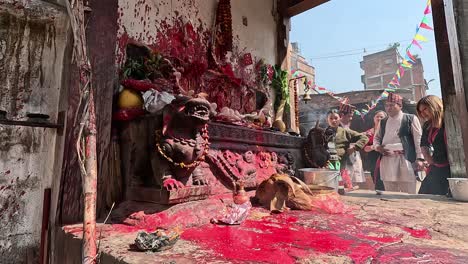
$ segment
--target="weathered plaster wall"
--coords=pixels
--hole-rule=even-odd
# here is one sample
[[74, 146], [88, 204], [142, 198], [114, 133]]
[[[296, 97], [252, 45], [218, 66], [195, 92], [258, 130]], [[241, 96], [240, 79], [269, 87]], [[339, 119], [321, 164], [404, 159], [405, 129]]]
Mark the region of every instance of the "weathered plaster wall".
[[[275, 64], [277, 56], [276, 40], [277, 38], [277, 25], [275, 20], [276, 14], [276, 9], [275, 0], [257, 0], [253, 1], [245, 0], [231, 1], [233, 21], [233, 35], [238, 38], [238, 45], [240, 49], [243, 48], [254, 55], [265, 59], [267, 63]], [[244, 15], [247, 19], [248, 26], [244, 26], [242, 23], [242, 18]]]
[[[132, 0], [119, 0], [119, 11], [120, 15], [119, 22], [119, 34], [120, 44], [118, 52], [122, 54], [125, 43], [134, 41], [150, 45], [155, 44], [156, 33], [161, 29], [161, 23], [171, 23], [174, 19], [179, 17], [183, 18], [185, 23], [189, 21], [196, 26], [201, 24], [203, 28], [209, 30], [212, 26], [214, 22], [214, 17], [216, 12], [217, 0], [168, 0], [154, 1]], [[260, 58], [264, 58], [267, 63], [274, 64], [276, 61], [276, 10], [275, 0], [236, 0], [231, 2], [232, 23], [234, 44], [238, 51], [243, 52], [251, 52], [253, 56]], [[243, 23], [243, 17], [247, 18], [247, 27]]]
[[[35, 0], [31, 1], [1, 1], [0, 10], [0, 109], [6, 111], [8, 119], [19, 120], [26, 120], [25, 116], [28, 112], [46, 114], [50, 116], [50, 122], [56, 122], [58, 113], [61, 88], [63, 59], [66, 42], [67, 20], [64, 10], [55, 5], [42, 1]], [[37, 257], [41, 230], [43, 192], [45, 188], [50, 188], [54, 180], [56, 146], [62, 144], [55, 129], [0, 125], [0, 263], [23, 263]]]

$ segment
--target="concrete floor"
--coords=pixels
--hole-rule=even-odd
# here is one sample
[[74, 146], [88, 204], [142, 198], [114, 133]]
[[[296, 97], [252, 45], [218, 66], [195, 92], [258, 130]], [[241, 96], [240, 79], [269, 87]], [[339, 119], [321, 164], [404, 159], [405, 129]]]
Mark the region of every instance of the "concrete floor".
[[[102, 235], [101, 246], [101, 263], [243, 263], [468, 263], [468, 203], [460, 203], [441, 196], [388, 193], [378, 197], [373, 191], [359, 190], [341, 197], [347, 209], [345, 213], [331, 214], [318, 211], [291, 211], [276, 215], [271, 215], [263, 208], [254, 208], [251, 212], [248, 220], [239, 226], [221, 226], [209, 224], [209, 219], [222, 210], [224, 197], [176, 205], [160, 213], [153, 213], [162, 210], [161, 206], [128, 202], [113, 212], [113, 221], [126, 224], [101, 225]], [[132, 245], [138, 230], [145, 229], [150, 231], [158, 226], [169, 227], [175, 225], [181, 226], [184, 231], [180, 239], [172, 249], [157, 253], [137, 252]], [[55, 254], [55, 263], [80, 263], [81, 225], [63, 227], [57, 234], [58, 244], [64, 247]]]

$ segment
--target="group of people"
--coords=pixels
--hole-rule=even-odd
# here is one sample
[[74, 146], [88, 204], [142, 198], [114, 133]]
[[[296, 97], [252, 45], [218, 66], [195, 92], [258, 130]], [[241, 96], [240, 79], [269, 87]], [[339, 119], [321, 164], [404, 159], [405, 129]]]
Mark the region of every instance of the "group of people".
[[[386, 191], [426, 194], [446, 195], [449, 191], [448, 180], [450, 176], [450, 169], [447, 156], [446, 139], [443, 118], [443, 106], [442, 101], [439, 97], [432, 95], [423, 98], [416, 104], [417, 115], [402, 113], [403, 98], [395, 93], [390, 93], [385, 103], [385, 111], [376, 111], [374, 117], [374, 126], [362, 134], [349, 128], [354, 114], [354, 106], [342, 103], [339, 110], [334, 109], [327, 113], [328, 126], [326, 133], [330, 150], [338, 157], [330, 164], [333, 169], [339, 169], [345, 188], [353, 189], [353, 183], [365, 182], [362, 160], [360, 154], [361, 150], [365, 153], [377, 194]], [[417, 186], [417, 180], [422, 181], [418, 193]], [[424, 179], [419, 175], [425, 175], [419, 172], [426, 172]], [[421, 127], [420, 119], [425, 121]]]

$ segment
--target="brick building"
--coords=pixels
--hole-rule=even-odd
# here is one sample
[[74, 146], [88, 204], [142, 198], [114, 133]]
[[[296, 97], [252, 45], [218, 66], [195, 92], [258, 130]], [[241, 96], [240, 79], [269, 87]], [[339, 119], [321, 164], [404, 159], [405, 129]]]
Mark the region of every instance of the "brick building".
[[[365, 74], [360, 77], [366, 90], [379, 89], [384, 89], [393, 78], [398, 67], [402, 60], [398, 53], [397, 49], [394, 47], [389, 48], [389, 49], [379, 52], [367, 55], [363, 57], [363, 61], [360, 62], [361, 69], [363, 69]], [[424, 71], [421, 59], [417, 58], [415, 63], [411, 69], [405, 69], [404, 75], [400, 80], [400, 88], [412, 90], [412, 94], [408, 94], [406, 98], [413, 101], [417, 101], [421, 98], [426, 95], [426, 88], [424, 76]]]
[[[291, 72], [298, 72], [298, 76], [307, 76], [307, 80], [311, 82], [312, 87], [315, 83], [315, 69], [313, 66], [309, 65], [305, 58], [300, 54], [299, 46], [297, 42], [294, 42], [290, 44], [289, 54], [291, 66]], [[305, 85], [301, 81], [298, 85], [298, 95], [300, 96], [305, 94]], [[313, 90], [309, 90], [308, 93], [311, 94], [317, 93]]]

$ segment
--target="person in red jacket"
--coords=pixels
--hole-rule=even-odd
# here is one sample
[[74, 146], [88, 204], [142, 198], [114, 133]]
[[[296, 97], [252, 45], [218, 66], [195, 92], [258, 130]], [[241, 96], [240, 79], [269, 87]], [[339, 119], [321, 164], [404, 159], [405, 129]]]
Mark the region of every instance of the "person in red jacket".
[[387, 115], [384, 111], [380, 110], [374, 114], [373, 122], [374, 120], [374, 126], [365, 132], [366, 136], [369, 138], [369, 142], [364, 148], [364, 150], [367, 154], [367, 161], [369, 165], [368, 169], [371, 173], [372, 178], [374, 182], [377, 194], [381, 194], [381, 191], [385, 190], [383, 182], [380, 177], [379, 167], [380, 157], [380, 153], [376, 151], [373, 145], [374, 138], [376, 131], [378, 131], [381, 120], [387, 117]]

